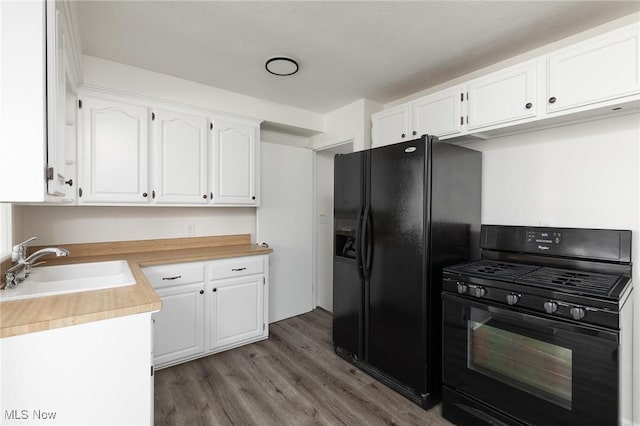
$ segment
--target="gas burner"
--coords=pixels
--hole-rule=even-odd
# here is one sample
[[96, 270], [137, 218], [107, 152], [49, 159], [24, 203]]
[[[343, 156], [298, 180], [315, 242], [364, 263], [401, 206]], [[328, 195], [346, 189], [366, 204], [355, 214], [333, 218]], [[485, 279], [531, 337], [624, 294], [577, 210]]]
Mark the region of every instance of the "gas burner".
[[472, 274], [484, 276], [492, 278], [497, 278], [504, 279], [513, 278], [532, 271], [538, 268], [537, 266], [486, 260], [482, 260], [474, 262], [450, 267], [446, 269], [465, 274]]
[[623, 277], [619, 276], [572, 270], [546, 267], [543, 267], [515, 280], [515, 283], [547, 288], [573, 293], [607, 296], [615, 286]]

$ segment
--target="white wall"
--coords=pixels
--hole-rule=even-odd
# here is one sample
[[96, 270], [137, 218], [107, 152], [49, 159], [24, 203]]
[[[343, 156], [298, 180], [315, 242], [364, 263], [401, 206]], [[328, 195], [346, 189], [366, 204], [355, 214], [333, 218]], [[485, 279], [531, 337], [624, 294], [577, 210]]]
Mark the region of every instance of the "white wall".
[[333, 169], [333, 152], [316, 152], [316, 197], [315, 214], [317, 227], [316, 238], [316, 305], [329, 311], [333, 311], [333, 242], [334, 238], [333, 231]]
[[538, 225], [580, 227], [627, 228], [638, 226], [638, 164], [639, 128], [638, 113], [615, 118], [595, 121], [494, 139], [466, 145], [483, 152], [483, 166], [482, 223]]
[[21, 241], [31, 236], [38, 236], [37, 245], [95, 242], [186, 237], [185, 226], [190, 224], [194, 225], [194, 236], [203, 236], [250, 233], [254, 242], [256, 230], [256, 208], [215, 208], [127, 207], [96, 207], [74, 206], [68, 207], [48, 206], [20, 206], [14, 210], [14, 223], [21, 225], [15, 231], [14, 241]]
[[12, 212], [12, 204], [0, 203], [0, 262], [2, 262], [10, 257], [13, 237], [12, 238], [13, 233]]
[[[640, 271], [640, 117], [638, 113], [623, 116], [500, 138], [466, 145], [483, 152], [482, 223], [489, 224], [626, 229], [632, 230], [633, 275], [636, 281], [633, 296], [635, 300], [634, 330], [640, 330]], [[634, 345], [634, 424], [640, 425], [640, 334], [636, 331]]]
[[325, 130], [322, 134], [311, 137], [311, 144], [314, 149], [318, 149], [334, 145], [348, 141], [353, 141], [353, 150], [357, 151], [369, 148], [371, 143], [371, 136], [370, 117], [372, 113], [382, 110], [382, 105], [376, 103], [368, 99], [364, 98], [345, 106], [325, 115]]
[[220, 89], [210, 86], [118, 63], [95, 57], [84, 55], [84, 84], [156, 98], [214, 110], [236, 114], [281, 124], [319, 132], [324, 131], [324, 117], [320, 114]]
[[295, 146], [303, 148], [309, 148], [310, 144], [310, 138], [306, 136], [295, 135], [272, 130], [266, 130], [261, 128], [260, 133], [260, 137], [262, 142], [267, 142], [286, 145]]

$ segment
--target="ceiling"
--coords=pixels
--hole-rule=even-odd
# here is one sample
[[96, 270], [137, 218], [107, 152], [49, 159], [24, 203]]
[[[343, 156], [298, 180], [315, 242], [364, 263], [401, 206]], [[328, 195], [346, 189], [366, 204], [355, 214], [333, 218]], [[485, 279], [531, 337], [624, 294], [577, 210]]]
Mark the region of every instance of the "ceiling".
[[[630, 1], [308, 1], [73, 1], [78, 17], [83, 53], [198, 82], [235, 92], [320, 113], [327, 113], [363, 97], [384, 104], [597, 25], [640, 10], [640, 1]], [[266, 72], [264, 66], [266, 59], [281, 54], [299, 60], [300, 70], [295, 76], [279, 77]]]

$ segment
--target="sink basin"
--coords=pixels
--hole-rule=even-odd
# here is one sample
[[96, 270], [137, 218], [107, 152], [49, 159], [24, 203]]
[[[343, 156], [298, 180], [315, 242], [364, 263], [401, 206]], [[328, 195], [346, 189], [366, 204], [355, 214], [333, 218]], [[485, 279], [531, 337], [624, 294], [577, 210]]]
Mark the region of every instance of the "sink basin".
[[0, 290], [0, 301], [5, 301], [39, 297], [86, 291], [133, 285], [136, 281], [126, 261], [122, 260], [113, 261], [75, 264], [53, 266], [37, 267], [33, 268], [29, 277], [12, 289]]

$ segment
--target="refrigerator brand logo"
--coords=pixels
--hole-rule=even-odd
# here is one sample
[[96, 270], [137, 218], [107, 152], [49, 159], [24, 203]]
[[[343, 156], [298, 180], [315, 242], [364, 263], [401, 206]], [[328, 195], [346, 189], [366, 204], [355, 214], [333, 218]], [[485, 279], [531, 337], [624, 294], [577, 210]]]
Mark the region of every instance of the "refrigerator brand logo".
[[405, 149], [406, 154], [407, 153], [410, 153], [415, 152], [417, 148], [415, 147], [409, 147]]
[[538, 245], [538, 249], [543, 250], [549, 250], [549, 246], [542, 245]]

